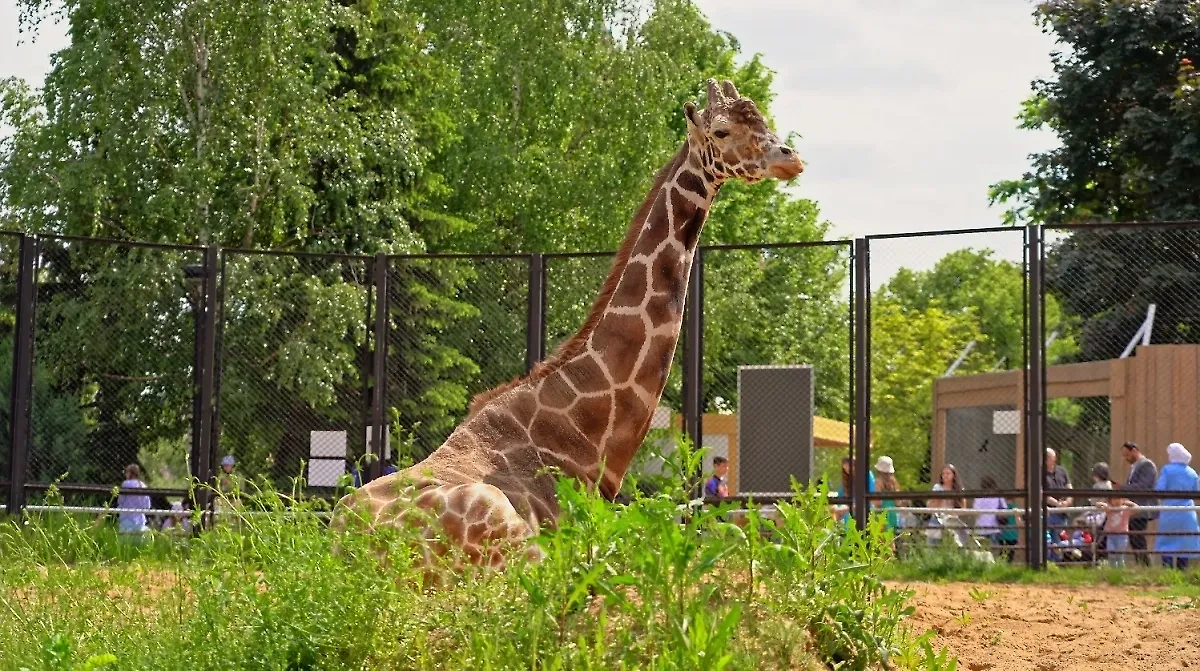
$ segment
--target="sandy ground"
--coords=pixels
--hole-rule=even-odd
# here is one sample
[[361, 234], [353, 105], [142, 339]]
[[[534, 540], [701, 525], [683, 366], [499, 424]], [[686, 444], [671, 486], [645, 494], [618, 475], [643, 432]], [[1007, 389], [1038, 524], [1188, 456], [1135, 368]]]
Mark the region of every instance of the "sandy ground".
[[902, 586], [915, 591], [913, 624], [920, 629], [938, 631], [937, 646], [946, 646], [960, 660], [960, 668], [969, 671], [1163, 671], [1181, 669], [1200, 669], [1200, 599], [1170, 599], [1160, 592], [1108, 586], [1071, 587], [1044, 585], [949, 584], [907, 583]]

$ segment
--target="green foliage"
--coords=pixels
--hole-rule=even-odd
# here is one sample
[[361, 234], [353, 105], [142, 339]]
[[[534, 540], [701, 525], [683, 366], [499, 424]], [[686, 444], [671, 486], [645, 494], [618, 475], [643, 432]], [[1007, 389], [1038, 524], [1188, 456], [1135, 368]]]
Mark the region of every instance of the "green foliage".
[[[86, 525], [64, 525], [58, 512], [0, 528], [0, 545], [7, 559], [0, 567], [0, 644], [13, 664], [57, 669], [109, 663], [122, 668], [510, 668], [535, 663], [542, 668], [631, 668], [680, 669], [815, 668], [824, 663], [846, 669], [921, 668], [928, 639], [913, 639], [901, 624], [911, 612], [908, 593], [890, 589], [877, 577], [887, 557], [888, 537], [877, 520], [864, 532], [836, 525], [819, 490], [800, 490], [769, 519], [753, 514], [741, 525], [730, 523], [728, 508], [700, 509], [688, 504], [690, 485], [699, 476], [700, 456], [685, 443], [678, 446], [668, 464], [674, 486], [652, 495], [636, 495], [628, 506], [611, 505], [568, 480], [561, 481], [562, 522], [538, 538], [548, 557], [533, 566], [519, 561], [503, 573], [467, 571], [456, 585], [426, 592], [412, 587], [421, 580], [408, 532], [331, 535], [317, 514], [328, 507], [263, 489], [235, 520], [223, 522], [159, 557], [108, 559]], [[67, 557], [45, 552], [73, 542], [93, 548]]]
[[[991, 187], [991, 202], [1008, 204], [1007, 220], [1051, 224], [1098, 221], [1163, 221], [1200, 219], [1200, 193], [1194, 187], [1200, 175], [1200, 80], [1194, 66], [1200, 58], [1200, 5], [1184, 0], [1057, 0], [1039, 3], [1036, 12], [1044, 32], [1053, 35], [1063, 47], [1052, 54], [1054, 78], [1036, 81], [1019, 117], [1023, 128], [1052, 130], [1062, 146], [1031, 156], [1032, 168], [1020, 179], [999, 182]], [[1158, 305], [1152, 342], [1198, 343], [1196, 283], [1200, 273], [1196, 232], [1140, 228], [1131, 230], [1076, 230], [1051, 247], [1046, 272], [1047, 285], [1073, 323], [1080, 325], [1078, 361], [1094, 361], [1118, 356], [1143, 320], [1149, 303]]]
[[[932, 387], [934, 379], [941, 377], [971, 339], [984, 342], [986, 338], [972, 313], [959, 310], [948, 311], [935, 299], [924, 309], [910, 307], [882, 292], [871, 303], [872, 353], [872, 427], [873, 453], [890, 455], [895, 461], [897, 478], [903, 488], [914, 488], [928, 478], [932, 423]], [[991, 367], [977, 358], [968, 357], [960, 371], [970, 372]]]
[[[993, 249], [967, 249], [953, 251], [942, 258], [929, 270], [916, 272], [902, 267], [881, 290], [881, 295], [894, 300], [911, 309], [924, 310], [936, 303], [947, 311], [970, 315], [986, 338], [978, 343], [972, 354], [983, 365], [989, 362], [1000, 369], [1018, 369], [1024, 365], [1025, 336], [1024, 309], [1025, 300], [1024, 269], [1017, 263], [993, 258]], [[1062, 327], [1047, 353], [1048, 360], [1054, 361], [1070, 354], [1076, 349], [1072, 333], [1064, 322], [1059, 303], [1053, 295], [1047, 297], [1045, 308], [1046, 334]]]
[[1032, 156], [1033, 168], [1020, 179], [998, 183], [992, 187], [992, 202], [1013, 202], [1008, 219], [1052, 223], [1098, 220], [1123, 221], [1200, 219], [1200, 196], [1191, 186], [1200, 176], [1200, 110], [1192, 65], [1200, 60], [1200, 6], [1185, 0], [1055, 0], [1039, 3], [1036, 12], [1044, 32], [1054, 35], [1065, 48], [1051, 54], [1055, 75], [1051, 80], [1034, 82], [1034, 92], [1019, 116], [1023, 128], [1052, 130], [1063, 144], [1057, 148]]
[[[222, 0], [144, 3], [133, 8], [95, 0], [21, 0], [22, 25], [34, 28], [47, 12], [59, 11], [71, 35], [40, 91], [14, 80], [0, 85], [0, 112], [15, 134], [0, 142], [0, 224], [27, 231], [305, 252], [379, 253], [615, 250], [655, 171], [684, 141], [683, 103], [699, 99], [705, 77], [728, 77], [770, 117], [773, 74], [756, 55], [742, 60], [736, 39], [714, 30], [691, 0], [397, 2], [302, 0], [261, 4]], [[270, 475], [281, 486], [297, 469], [311, 430], [346, 427], [353, 456], [360, 451], [371, 334], [366, 332], [370, 262], [227, 255], [224, 260], [220, 438], [250, 474]], [[93, 423], [77, 451], [117, 450], [91, 477], [138, 458], [141, 446], [181, 442], [190, 408], [191, 314], [178, 269], [197, 260], [151, 251], [125, 257], [98, 245], [67, 249], [47, 270], [45, 291], [52, 309], [39, 331], [39, 366], [53, 370], [62, 395], [78, 398]], [[471, 395], [523, 372], [526, 268], [522, 262], [419, 261], [405, 257], [392, 261], [388, 376], [389, 420], [405, 458], [419, 459], [438, 446], [464, 414]], [[848, 387], [844, 253], [826, 247], [769, 260], [735, 253], [713, 263], [713, 371], [755, 361], [816, 365], [821, 413], [846, 418]], [[706, 244], [822, 240], [828, 231], [813, 202], [792, 198], [775, 182], [726, 185], [711, 215]], [[550, 289], [552, 338], [577, 330], [608, 269]], [[709, 380], [712, 397], [732, 398], [733, 378], [718, 373]], [[679, 370], [668, 380], [667, 403], [678, 403]], [[78, 332], [104, 334], [79, 348]], [[753, 309], [736, 299], [740, 292], [754, 292]]]

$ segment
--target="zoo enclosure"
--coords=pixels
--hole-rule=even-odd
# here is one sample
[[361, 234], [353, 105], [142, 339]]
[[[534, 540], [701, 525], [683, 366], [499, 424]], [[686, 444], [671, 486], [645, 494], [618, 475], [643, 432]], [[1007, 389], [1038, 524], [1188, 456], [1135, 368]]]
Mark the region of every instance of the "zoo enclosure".
[[[0, 448], [4, 503], [15, 513], [57, 479], [59, 491], [82, 503], [106, 501], [127, 462], [155, 468], [153, 497], [181, 496], [188, 476], [211, 482], [222, 454], [235, 454], [241, 474], [268, 477], [281, 487], [300, 474], [325, 495], [351, 462], [365, 454], [419, 458], [439, 444], [463, 415], [469, 396], [526, 371], [580, 326], [609, 268], [611, 253], [371, 256], [237, 250], [0, 233], [0, 310], [12, 315], [3, 338], [12, 361], [4, 370], [7, 441]], [[1160, 466], [1167, 440], [1196, 445], [1196, 354], [1184, 346], [1200, 340], [1200, 226], [1189, 222], [987, 229], [875, 236], [852, 241], [701, 247], [691, 275], [683, 328], [663, 402], [696, 443], [730, 455], [736, 482], [740, 370], [761, 366], [811, 365], [814, 381], [811, 454], [872, 465], [899, 424], [888, 366], [907, 356], [889, 330], [895, 316], [871, 278], [891, 280], [890, 267], [941, 248], [992, 246], [1020, 262], [1020, 286], [999, 320], [1010, 328], [965, 343], [943, 373], [920, 381], [929, 426], [913, 425], [912, 442], [929, 446], [924, 483], [947, 462], [971, 469], [962, 498], [991, 494], [1039, 504], [1026, 525], [1024, 549], [1036, 565], [1047, 518], [1046, 498], [1067, 494], [1043, 488], [1037, 465], [1046, 446], [1055, 446], [1068, 464], [1077, 497], [1092, 462], [1108, 459], [1116, 482], [1124, 481], [1118, 445], [1136, 439]], [[845, 500], [861, 522], [870, 501], [930, 499], [927, 485], [896, 493], [868, 492], [866, 468], [856, 468]], [[763, 457], [788, 462], [796, 437], [768, 431], [765, 440], [783, 446]], [[991, 369], [979, 367], [979, 356], [1004, 350]], [[976, 483], [990, 475], [999, 488], [983, 493]], [[1099, 368], [1125, 371], [1097, 385]], [[363, 477], [376, 477], [385, 464], [377, 458]], [[1125, 410], [1112, 417], [1109, 398], [1120, 398]]]

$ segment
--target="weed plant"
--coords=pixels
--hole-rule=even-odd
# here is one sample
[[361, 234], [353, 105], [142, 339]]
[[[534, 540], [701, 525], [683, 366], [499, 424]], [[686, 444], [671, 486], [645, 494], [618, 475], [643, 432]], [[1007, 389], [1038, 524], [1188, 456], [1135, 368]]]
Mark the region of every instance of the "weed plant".
[[881, 578], [891, 542], [880, 521], [863, 530], [837, 524], [827, 508], [825, 490], [796, 488], [794, 500], [765, 515], [692, 504], [701, 457], [682, 440], [667, 462], [676, 483], [618, 506], [565, 479], [560, 481], [561, 522], [536, 538], [546, 551], [544, 561], [530, 565], [517, 556], [504, 573], [468, 569], [452, 586], [424, 589], [415, 539], [403, 531], [334, 534], [327, 524], [328, 502], [263, 489], [233, 505], [236, 513], [189, 539], [150, 537], [135, 541], [96, 527], [92, 519], [61, 513], [31, 515], [0, 529], [0, 669], [117, 669], [705, 669], [955, 669], [955, 661], [904, 627], [910, 593], [887, 588]]

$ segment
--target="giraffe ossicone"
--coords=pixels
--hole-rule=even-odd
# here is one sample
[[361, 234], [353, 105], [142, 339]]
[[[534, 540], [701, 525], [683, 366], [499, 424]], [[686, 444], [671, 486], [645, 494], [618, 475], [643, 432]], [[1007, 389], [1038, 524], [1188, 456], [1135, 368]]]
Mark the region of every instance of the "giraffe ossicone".
[[[705, 110], [686, 102], [687, 140], [659, 173], [631, 224], [582, 329], [527, 374], [474, 397], [467, 416], [440, 447], [419, 464], [368, 483], [340, 500], [334, 526], [342, 530], [349, 515], [358, 518], [366, 532], [386, 527], [422, 526], [427, 558], [453, 543], [472, 564], [503, 569], [508, 553], [520, 546], [536, 560], [539, 550], [529, 541], [543, 524], [554, 525], [558, 512], [554, 471], [577, 479], [611, 499], [617, 495], [633, 456], [642, 443], [664, 389], [679, 336], [692, 261], [708, 212], [723, 183], [732, 178], [751, 183], [767, 178], [791, 180], [805, 168], [797, 153], [771, 131], [753, 101], [739, 95], [732, 82], [708, 79]], [[407, 514], [414, 506], [426, 515]]]

